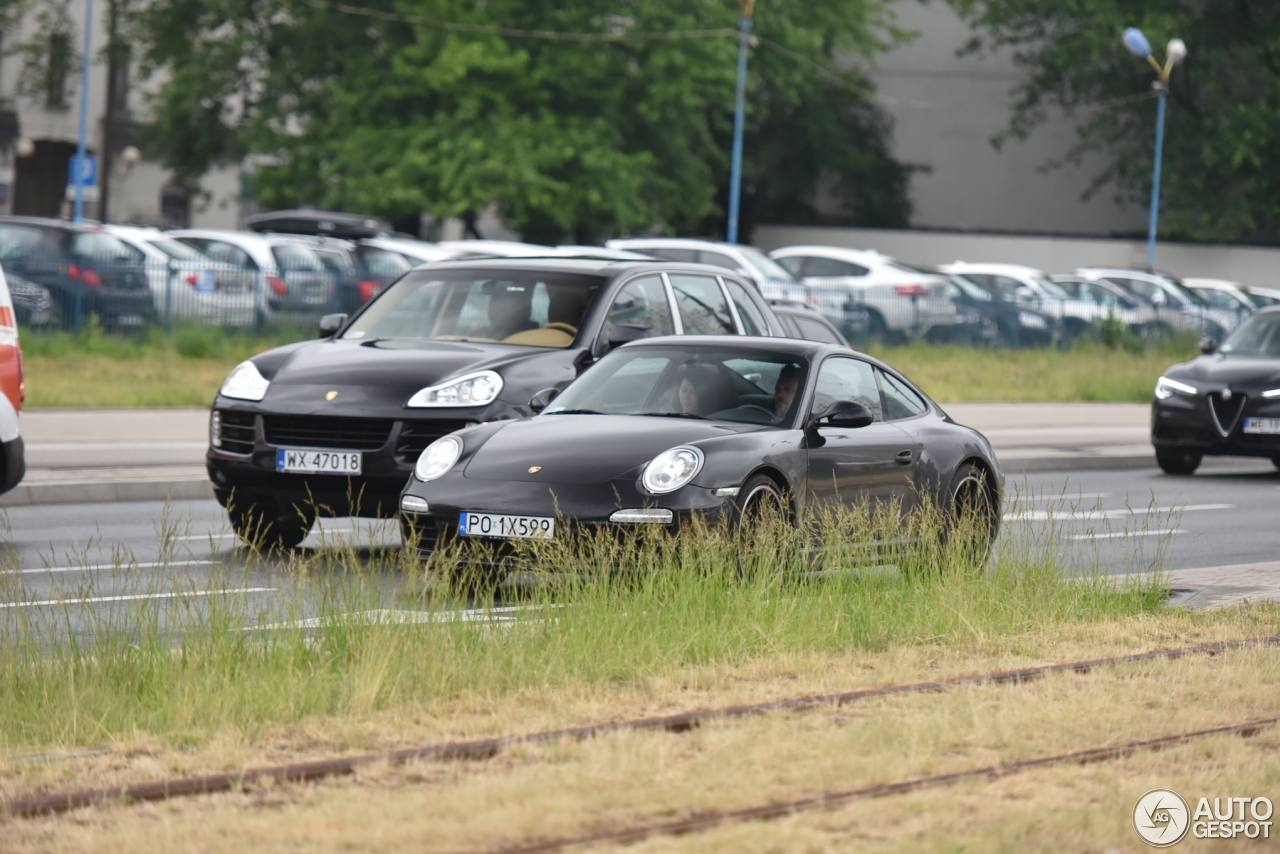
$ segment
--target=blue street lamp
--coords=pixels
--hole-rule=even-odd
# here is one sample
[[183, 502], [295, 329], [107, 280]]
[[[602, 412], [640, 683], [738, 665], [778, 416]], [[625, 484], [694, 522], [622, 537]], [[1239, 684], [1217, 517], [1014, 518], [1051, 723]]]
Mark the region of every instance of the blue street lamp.
[[729, 206], [726, 238], [729, 243], [736, 243], [738, 239], [745, 114], [745, 93], [747, 73], [748, 50], [751, 40], [750, 34], [753, 26], [753, 10], [755, 0], [738, 0], [740, 9], [738, 62], [729, 195]]
[[1150, 43], [1141, 31], [1131, 27], [1122, 32], [1122, 40], [1126, 48], [1137, 57], [1147, 60], [1157, 72], [1158, 79], [1152, 83], [1158, 94], [1158, 102], [1154, 168], [1148, 235], [1148, 270], [1155, 271], [1155, 254], [1159, 205], [1165, 118], [1169, 76], [1174, 66], [1185, 58], [1187, 51], [1185, 43], [1180, 39], [1174, 39], [1168, 42], [1166, 49], [1166, 60], [1163, 66], [1153, 57]]

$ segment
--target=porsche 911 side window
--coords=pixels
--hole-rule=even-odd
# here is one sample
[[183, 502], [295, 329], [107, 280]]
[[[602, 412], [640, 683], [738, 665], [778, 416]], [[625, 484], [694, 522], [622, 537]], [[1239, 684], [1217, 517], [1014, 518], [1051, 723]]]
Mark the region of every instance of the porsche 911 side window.
[[603, 331], [605, 337], [612, 326], [626, 325], [652, 328], [654, 336], [670, 335], [675, 332], [666, 290], [661, 276], [642, 276], [630, 281], [617, 293], [610, 307]]
[[676, 301], [680, 312], [684, 334], [701, 335], [737, 334], [729, 307], [716, 279], [703, 276], [672, 274], [669, 278], [676, 296]]
[[896, 421], [915, 417], [927, 412], [927, 406], [920, 396], [894, 376], [878, 369], [876, 373], [879, 379], [884, 402], [884, 416], [886, 421]]
[[832, 357], [823, 362], [818, 374], [812, 411], [820, 412], [836, 401], [852, 401], [867, 406], [877, 422], [885, 420], [874, 368], [869, 364], [856, 359], [843, 357]]

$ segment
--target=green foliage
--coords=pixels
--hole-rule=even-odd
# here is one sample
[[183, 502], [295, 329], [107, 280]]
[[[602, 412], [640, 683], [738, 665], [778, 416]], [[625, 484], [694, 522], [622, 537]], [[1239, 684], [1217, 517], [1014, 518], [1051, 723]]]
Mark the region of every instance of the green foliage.
[[[595, 240], [601, 235], [656, 226], [672, 231], [718, 229], [727, 182], [736, 64], [736, 4], [695, 2], [504, 0], [480, 5], [462, 0], [368, 0], [373, 13], [470, 24], [481, 32], [355, 15], [301, 0], [158, 0], [145, 15], [147, 66], [168, 76], [156, 99], [150, 146], [188, 184], [215, 163], [257, 154], [252, 188], [264, 206], [310, 205], [367, 212], [394, 219], [426, 210], [440, 216], [471, 216], [494, 202], [533, 239]], [[756, 8], [756, 33], [766, 40], [752, 50], [743, 219], [817, 221], [815, 192], [820, 176], [830, 180], [845, 207], [836, 219], [864, 225], [904, 225], [908, 169], [888, 155], [888, 122], [866, 98], [867, 83], [860, 71], [823, 72], [838, 53], [868, 55], [896, 34], [882, 24], [881, 0], [816, 0], [805, 4], [761, 3]], [[494, 34], [494, 27], [625, 36], [615, 41], [550, 39]], [[649, 38], [637, 34], [713, 30], [699, 37]]]
[[1015, 107], [1009, 135], [1024, 139], [1054, 108], [1063, 108], [1078, 121], [1079, 139], [1067, 159], [1079, 163], [1091, 152], [1105, 153], [1108, 165], [1097, 175], [1089, 193], [1110, 185], [1118, 189], [1117, 200], [1145, 206], [1150, 196], [1156, 108], [1154, 99], [1132, 100], [1150, 92], [1154, 69], [1126, 51], [1119, 40], [1124, 27], [1137, 26], [1147, 35], [1161, 61], [1167, 40], [1182, 37], [1189, 49], [1188, 59], [1173, 71], [1170, 85], [1162, 183], [1161, 234], [1174, 238], [1276, 243], [1280, 238], [1280, 4], [1266, 0], [1209, 2], [1172, 0], [949, 0], [979, 30], [971, 49], [1012, 47], [1027, 77], [1014, 91]]

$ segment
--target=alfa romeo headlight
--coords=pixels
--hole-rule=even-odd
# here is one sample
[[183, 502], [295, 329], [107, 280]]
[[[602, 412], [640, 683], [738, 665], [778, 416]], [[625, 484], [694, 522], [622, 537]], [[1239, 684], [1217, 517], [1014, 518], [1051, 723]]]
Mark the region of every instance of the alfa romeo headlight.
[[415, 476], [420, 480], [425, 482], [438, 478], [451, 469], [458, 459], [461, 453], [463, 445], [461, 440], [454, 436], [445, 436], [428, 445], [420, 455], [415, 466]]
[[245, 361], [234, 368], [223, 383], [219, 393], [226, 397], [254, 401], [261, 401], [264, 397], [270, 384], [260, 373], [252, 361]]
[[1175, 393], [1190, 396], [1195, 396], [1198, 392], [1195, 387], [1161, 376], [1157, 382], [1155, 389], [1155, 396], [1159, 399], [1166, 399], [1170, 397]]
[[467, 407], [488, 405], [496, 399], [503, 386], [502, 376], [493, 371], [483, 371], [425, 388], [414, 394], [407, 403], [410, 408], [436, 407]]
[[642, 476], [642, 484], [647, 491], [653, 494], [669, 493], [682, 487], [692, 480], [703, 466], [703, 453], [694, 447], [676, 447], [663, 452], [653, 459], [646, 467]]
[[1029, 312], [1023, 311], [1018, 313], [1018, 322], [1023, 326], [1032, 329], [1046, 329], [1046, 324], [1045, 320], [1042, 316]]

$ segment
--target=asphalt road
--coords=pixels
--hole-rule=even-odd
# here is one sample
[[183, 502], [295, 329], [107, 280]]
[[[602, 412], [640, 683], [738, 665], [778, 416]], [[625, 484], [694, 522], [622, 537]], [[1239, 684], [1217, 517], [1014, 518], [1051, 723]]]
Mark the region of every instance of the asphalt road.
[[[207, 500], [73, 504], [8, 508], [0, 541], [0, 622], [24, 612], [54, 611], [49, 602], [72, 606], [70, 624], [87, 631], [109, 614], [127, 613], [132, 604], [148, 599], [190, 607], [231, 596], [241, 597], [247, 612], [267, 611], [305, 578], [287, 558], [247, 563], [216, 502]], [[1111, 574], [1230, 565], [1277, 559], [1275, 511], [1280, 504], [1280, 474], [1267, 462], [1210, 460], [1195, 477], [1169, 477], [1156, 470], [1049, 472], [1009, 478], [1003, 545], [1042, 555], [1047, 541], [1076, 571], [1100, 570]], [[400, 539], [392, 522], [326, 519], [302, 546], [308, 554], [329, 554], [354, 542], [359, 560], [391, 556]], [[379, 582], [388, 593], [399, 581], [392, 575]]]

